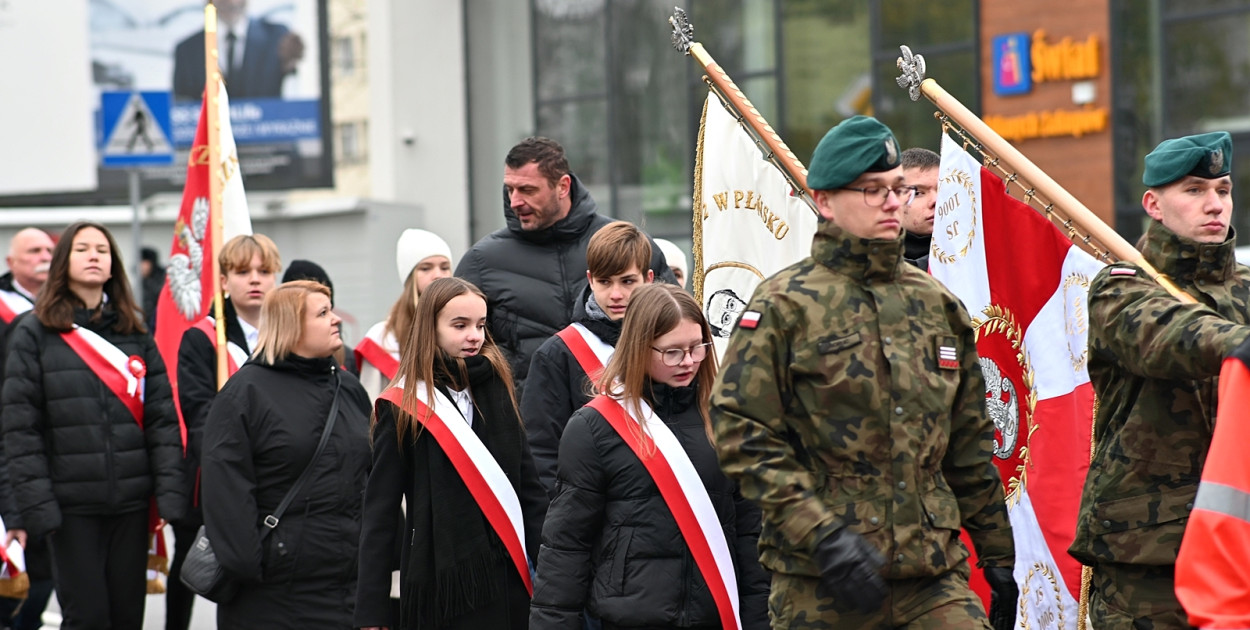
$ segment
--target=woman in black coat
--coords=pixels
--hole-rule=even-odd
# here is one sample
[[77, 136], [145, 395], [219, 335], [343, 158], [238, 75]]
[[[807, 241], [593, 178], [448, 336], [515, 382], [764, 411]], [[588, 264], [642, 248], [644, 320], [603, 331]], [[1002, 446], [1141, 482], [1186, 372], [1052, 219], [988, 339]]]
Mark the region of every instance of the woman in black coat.
[[[708, 521], [722, 530], [702, 539], [712, 548], [721, 533], [732, 564], [732, 579], [738, 593], [738, 617], [744, 629], [767, 629], [769, 577], [759, 563], [756, 550], [761, 514], [720, 470], [711, 440], [707, 408], [717, 363], [711, 353], [711, 332], [696, 301], [675, 285], [655, 284], [638, 289], [631, 298], [616, 351], [600, 379], [599, 396], [572, 416], [560, 442], [556, 492], [545, 521], [530, 622], [532, 629], [581, 629], [583, 608], [602, 621], [603, 628], [722, 628], [725, 617], [709, 590], [703, 567], [697, 564], [682, 530], [642, 458], [655, 460], [660, 427], [651, 423], [645, 430], [639, 420], [651, 409], [650, 423], [662, 422], [681, 449], [664, 455], [670, 463], [684, 452], [702, 485], [688, 490], [705, 491], [713, 512]], [[600, 408], [621, 410], [623, 434], [611, 424]]]
[[[471, 283], [459, 278], [435, 279], [421, 296], [412, 328], [402, 348], [399, 377], [405, 385], [385, 391], [376, 403], [373, 468], [367, 486], [361, 542], [359, 595], [355, 625], [362, 628], [477, 629], [524, 629], [528, 623], [531, 578], [546, 502], [520, 421], [508, 363], [486, 332], [486, 298]], [[492, 520], [473, 494], [452, 457], [461, 446], [467, 451], [476, 446], [480, 458], [469, 469], [500, 473], [485, 496], [510, 498], [516, 517]], [[389, 600], [394, 549], [402, 541], [400, 618], [392, 616]], [[399, 524], [394, 516], [406, 498], [406, 521]], [[459, 439], [448, 441], [440, 426], [459, 431]], [[440, 410], [432, 419], [425, 404]]]
[[[328, 288], [311, 281], [296, 281], [283, 284], [266, 297], [261, 314], [263, 324], [254, 357], [230, 378], [214, 400], [206, 420], [202, 465], [202, 499], [206, 532], [223, 569], [243, 584], [234, 598], [217, 606], [217, 628], [303, 629], [308, 628], [351, 628], [356, 592], [356, 571], [362, 495], [369, 467], [368, 398], [358, 381], [335, 364], [333, 352], [342, 346], [338, 326], [340, 319], [331, 309]], [[312, 473], [271, 532], [262, 540], [263, 520], [274, 511], [314, 456], [336, 393], [338, 397], [337, 417], [324, 452], [312, 464]]]
[[16, 506], [5, 506], [4, 518], [12, 536], [25, 543], [25, 534], [47, 535], [52, 554], [55, 586], [63, 617], [63, 628], [103, 627], [140, 629], [145, 604], [149, 504], [154, 495], [162, 518], [180, 519], [188, 507], [181, 461], [181, 438], [164, 364], [138, 313], [118, 250], [108, 230], [96, 223], [80, 222], [67, 227], [55, 248], [46, 282], [30, 315], [23, 315], [10, 332], [3, 396], [4, 453]]

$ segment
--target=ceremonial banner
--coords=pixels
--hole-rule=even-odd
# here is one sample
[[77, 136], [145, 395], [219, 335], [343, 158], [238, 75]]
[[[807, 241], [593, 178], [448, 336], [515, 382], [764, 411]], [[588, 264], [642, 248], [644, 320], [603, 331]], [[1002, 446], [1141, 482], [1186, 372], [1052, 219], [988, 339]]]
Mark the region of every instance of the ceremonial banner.
[[718, 357], [722, 355], [732, 329], [758, 284], [766, 278], [809, 255], [817, 220], [815, 212], [794, 191], [777, 167], [765, 160], [757, 145], [715, 94], [709, 93], [705, 106], [699, 134], [695, 173], [694, 218], [694, 288], [710, 324]]
[[1176, 595], [1189, 615], [1189, 623], [1199, 628], [1226, 629], [1250, 627], [1250, 575], [1245, 568], [1250, 565], [1250, 459], [1244, 454], [1244, 447], [1250, 437], [1250, 359], [1241, 348], [1224, 360], [1219, 381], [1219, 403], [1213, 438], [1202, 473], [1202, 478], [1180, 548], [1176, 566]]
[[[187, 167], [187, 177], [178, 219], [175, 223], [167, 271], [167, 281], [158, 298], [155, 340], [167, 368], [175, 403], [178, 407], [177, 372], [178, 349], [184, 331], [211, 311], [212, 261], [221, 244], [211, 243], [212, 231], [210, 224], [209, 191], [210, 164], [206, 118], [207, 107], [202, 107], [195, 141]], [[218, 111], [220, 127], [221, 162], [215, 170], [223, 179], [223, 238], [226, 242], [235, 235], [252, 233], [250, 219], [229, 118], [229, 102], [225, 87], [221, 85]], [[185, 445], [186, 429], [183, 423], [182, 436]]]
[[964, 302], [976, 329], [977, 349], [987, 388], [987, 410], [995, 425], [994, 457], [1003, 478], [1016, 549], [1015, 576], [1021, 590], [1016, 620], [1020, 628], [1077, 628], [1082, 567], [1066, 553], [1075, 533], [1079, 503], [1090, 455], [1093, 395], [1087, 372], [1087, 286], [1102, 264], [1073, 244], [1043, 215], [1007, 194], [1002, 180], [987, 170], [947, 136], [943, 137], [938, 196], [929, 270]]

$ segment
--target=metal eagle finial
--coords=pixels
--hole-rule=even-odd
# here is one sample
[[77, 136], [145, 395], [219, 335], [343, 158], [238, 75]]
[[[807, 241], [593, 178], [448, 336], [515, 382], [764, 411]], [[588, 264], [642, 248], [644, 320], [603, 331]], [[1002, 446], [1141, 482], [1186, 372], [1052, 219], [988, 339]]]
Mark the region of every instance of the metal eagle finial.
[[689, 54], [691, 46], [694, 42], [694, 30], [689, 20], [685, 11], [679, 7], [675, 7], [675, 13], [668, 19], [672, 27], [672, 42], [675, 48], [680, 52], [684, 54]]
[[900, 47], [902, 56], [897, 59], [897, 67], [903, 74], [895, 79], [899, 87], [908, 89], [909, 96], [912, 101], [918, 101], [920, 96], [920, 85], [925, 80], [926, 68], [923, 56], [918, 54], [913, 54], [908, 46], [904, 45]]

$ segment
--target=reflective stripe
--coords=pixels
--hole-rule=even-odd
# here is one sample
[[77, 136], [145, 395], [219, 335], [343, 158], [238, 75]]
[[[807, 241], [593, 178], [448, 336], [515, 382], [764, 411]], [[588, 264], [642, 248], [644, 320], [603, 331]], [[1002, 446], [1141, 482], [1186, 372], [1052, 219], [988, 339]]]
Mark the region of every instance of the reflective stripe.
[[1194, 504], [1195, 509], [1201, 509], [1229, 516], [1250, 523], [1250, 494], [1235, 487], [1209, 481], [1204, 481], [1200, 484]]

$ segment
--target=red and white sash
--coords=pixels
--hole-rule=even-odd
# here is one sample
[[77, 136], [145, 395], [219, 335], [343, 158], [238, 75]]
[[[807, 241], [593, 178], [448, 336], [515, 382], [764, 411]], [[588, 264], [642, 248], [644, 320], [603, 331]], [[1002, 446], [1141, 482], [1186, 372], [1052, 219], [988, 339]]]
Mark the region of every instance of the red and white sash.
[[[526, 550], [523, 516], [518, 496], [506, 474], [481, 440], [463, 419], [455, 404], [436, 389], [432, 410], [426, 396], [427, 389], [422, 382], [413, 385], [417, 396], [417, 409], [403, 408], [426, 428], [448, 457], [495, 532], [501, 539], [531, 596], [533, 591], [530, 573], [530, 565]], [[403, 389], [402, 385], [385, 390], [380, 397], [402, 408]]]
[[[675, 519], [718, 608], [723, 629], [741, 630], [738, 587], [732, 556], [724, 531], [703, 482], [685, 450], [667, 425], [659, 419], [645, 402], [640, 402], [643, 419], [634, 418], [617, 398], [600, 395], [587, 404], [602, 415], [637, 456], [652, 478]], [[655, 444], [655, 451], [649, 455], [628, 423], [641, 425]]]
[[565, 343], [580, 366], [592, 383], [597, 381], [603, 369], [611, 358], [614, 352], [614, 347], [606, 343], [580, 323], [573, 323], [555, 334]]
[[[228, 377], [233, 375], [238, 371], [239, 367], [247, 361], [248, 355], [246, 351], [233, 341], [227, 341]], [[193, 326], [206, 334], [215, 352], [217, 348], [217, 336], [215, 320], [211, 315], [197, 321]]]
[[[392, 353], [386, 350], [380, 342], [366, 335], [355, 348], [354, 352], [358, 365], [367, 362], [375, 368], [385, 377], [388, 382], [394, 379], [399, 369], [399, 357], [397, 353]], [[393, 335], [388, 335], [388, 340], [393, 339]]]
[[18, 315], [27, 311], [34, 307], [32, 302], [24, 296], [17, 292], [0, 290], [0, 319], [6, 324], [10, 324]]
[[62, 332], [61, 336], [70, 347], [86, 364], [108, 389], [114, 393], [130, 411], [142, 429], [144, 418], [144, 398], [146, 367], [144, 360], [136, 355], [129, 356], [114, 345], [93, 331], [74, 325], [73, 329], [67, 332]]

